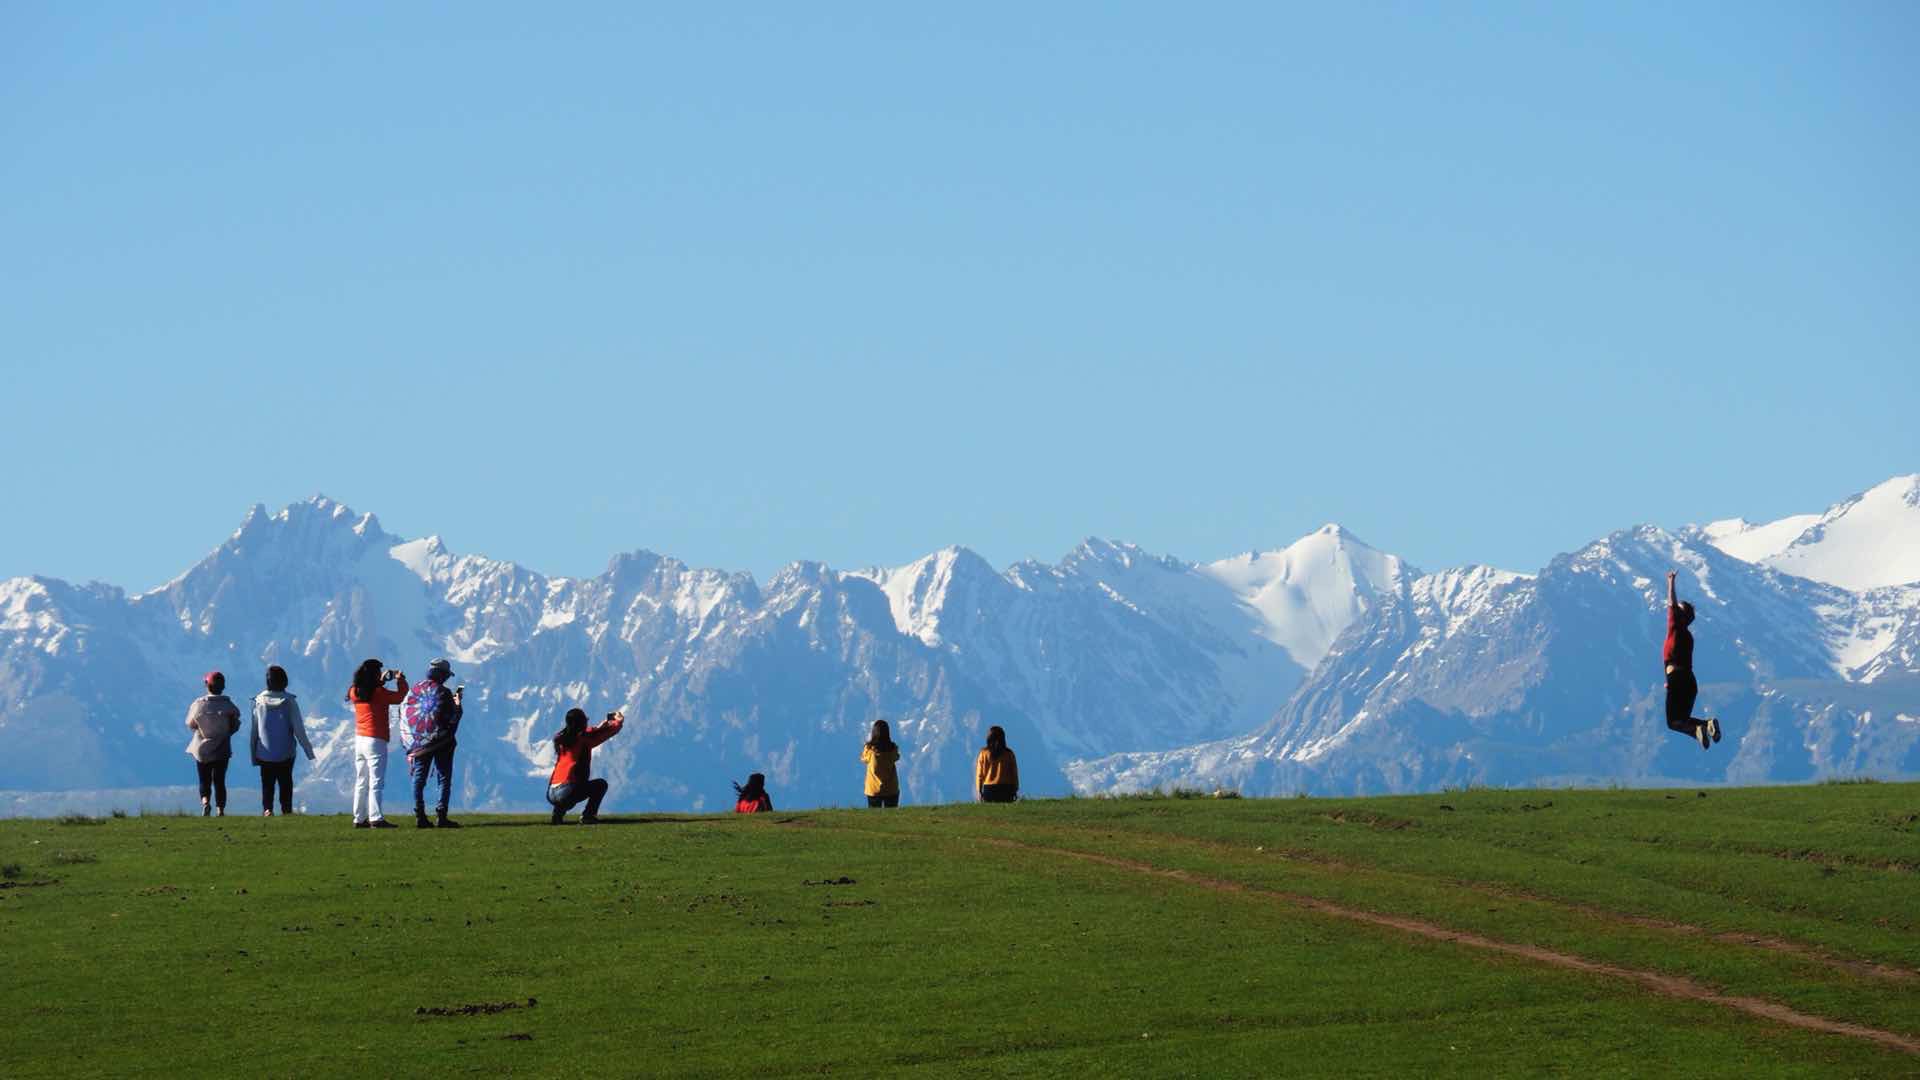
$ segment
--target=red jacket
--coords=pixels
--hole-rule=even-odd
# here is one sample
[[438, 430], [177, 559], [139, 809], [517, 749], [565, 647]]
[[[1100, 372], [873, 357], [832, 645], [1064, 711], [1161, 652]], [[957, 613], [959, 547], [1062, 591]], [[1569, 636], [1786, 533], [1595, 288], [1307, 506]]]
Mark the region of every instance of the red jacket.
[[769, 796], [763, 792], [756, 799], [744, 797], [737, 800], [735, 809], [736, 813], [772, 812], [773, 806]]
[[371, 702], [362, 702], [357, 686], [348, 690], [348, 700], [353, 706], [356, 734], [384, 740], [390, 740], [389, 707], [403, 703], [409, 689], [407, 681], [403, 678], [398, 680], [396, 689], [390, 690], [383, 686], [376, 688]]
[[619, 733], [624, 720], [615, 718], [581, 732], [571, 745], [560, 749], [550, 779], [550, 787], [565, 784], [583, 784], [590, 778], [592, 749]]
[[1692, 672], [1693, 638], [1689, 629], [1679, 622], [1680, 608], [1670, 604], [1667, 614], [1668, 633], [1663, 648], [1663, 663], [1671, 666], [1677, 671]]

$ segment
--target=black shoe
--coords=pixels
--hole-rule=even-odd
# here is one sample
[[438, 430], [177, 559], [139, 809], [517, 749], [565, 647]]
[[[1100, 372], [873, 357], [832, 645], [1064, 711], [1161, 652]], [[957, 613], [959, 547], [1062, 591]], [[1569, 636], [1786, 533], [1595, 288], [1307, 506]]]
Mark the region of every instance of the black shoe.
[[368, 827], [376, 829], [393, 829], [398, 827], [392, 823], [383, 818], [371, 822]]
[[354, 822], [352, 827], [356, 829], [366, 829], [372, 827], [369, 822], [359, 821]]
[[461, 826], [456, 822], [450, 819], [443, 813], [438, 815], [436, 825], [439, 828], [460, 828]]
[[565, 815], [563, 811], [556, 809], [551, 813], [550, 820], [550, 824], [555, 825], [561, 825], [565, 823]]
[[1710, 736], [1707, 722], [1702, 721], [1696, 725], [1695, 732], [1696, 737], [1703, 750], [1709, 749], [1712, 741]]
[[1722, 735], [1720, 722], [1715, 718], [1709, 717], [1706, 722], [1712, 743], [1718, 743], [1721, 739]]
[[423, 813], [417, 813], [415, 823], [417, 828], [425, 829], [434, 827], [434, 822]]
[[585, 825], [596, 825], [600, 823], [597, 815], [588, 816], [584, 814], [580, 819], [580, 824]]
[[207, 803], [203, 802], [203, 817], [211, 816], [211, 806]]

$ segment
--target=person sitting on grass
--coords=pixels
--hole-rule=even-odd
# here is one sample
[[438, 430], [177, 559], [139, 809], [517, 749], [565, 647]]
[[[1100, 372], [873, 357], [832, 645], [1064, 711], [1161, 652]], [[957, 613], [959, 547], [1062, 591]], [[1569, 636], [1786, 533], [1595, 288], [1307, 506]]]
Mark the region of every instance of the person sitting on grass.
[[1003, 729], [996, 725], [989, 728], [985, 744], [976, 761], [976, 801], [997, 803], [1010, 803], [1017, 800], [1019, 784], [1017, 764], [1014, 752], [1008, 747]]
[[889, 725], [885, 720], [876, 720], [871, 727], [870, 737], [862, 750], [861, 761], [867, 766], [864, 790], [869, 808], [898, 807], [900, 794], [897, 773], [897, 763], [900, 757], [899, 747], [891, 739]]
[[552, 807], [551, 825], [563, 824], [567, 812], [583, 801], [586, 805], [579, 820], [582, 825], [597, 824], [600, 807], [610, 788], [607, 780], [590, 778], [592, 749], [619, 733], [625, 721], [621, 711], [610, 712], [601, 725], [589, 727], [587, 714], [582, 709], [572, 708], [565, 716], [563, 729], [552, 738], [557, 760], [550, 776], [547, 800]]
[[765, 779], [762, 773], [752, 773], [746, 785], [733, 784], [737, 797], [735, 813], [749, 813], [770, 812], [774, 809], [770, 798], [765, 789]]
[[216, 808], [223, 817], [227, 796], [225, 780], [232, 754], [230, 737], [240, 729], [239, 708], [224, 694], [225, 680], [221, 671], [210, 671], [203, 678], [207, 693], [191, 702], [185, 724], [193, 732], [186, 752], [195, 760], [203, 816], [209, 816]]

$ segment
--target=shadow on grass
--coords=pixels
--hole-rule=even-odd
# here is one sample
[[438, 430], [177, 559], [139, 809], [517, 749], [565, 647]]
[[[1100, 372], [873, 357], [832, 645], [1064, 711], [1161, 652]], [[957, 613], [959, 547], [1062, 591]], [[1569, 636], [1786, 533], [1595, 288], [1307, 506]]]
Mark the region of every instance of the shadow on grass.
[[[591, 828], [637, 825], [686, 824], [710, 824], [728, 820], [726, 815], [662, 815], [616, 816], [602, 816]], [[562, 828], [575, 829], [581, 827], [575, 819], [570, 818], [557, 827], [543, 817], [511, 820], [475, 820], [463, 823], [463, 828]]]

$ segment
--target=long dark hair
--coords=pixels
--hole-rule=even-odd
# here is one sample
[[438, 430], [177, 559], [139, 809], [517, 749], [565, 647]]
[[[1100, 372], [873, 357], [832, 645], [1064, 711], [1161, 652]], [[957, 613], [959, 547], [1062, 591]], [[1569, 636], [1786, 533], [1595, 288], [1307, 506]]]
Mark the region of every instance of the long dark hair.
[[997, 758], [1009, 751], [1004, 731], [999, 725], [989, 727], [986, 737], [985, 748], [991, 758]]
[[588, 725], [588, 716], [581, 708], [572, 708], [565, 715], [563, 729], [553, 736], [553, 743], [557, 753], [573, 745]]
[[875, 720], [872, 726], [869, 739], [866, 744], [867, 749], [883, 752], [896, 751], [897, 747], [891, 737], [888, 722], [884, 720]]
[[348, 699], [353, 700], [356, 691], [360, 702], [371, 703], [375, 694], [382, 685], [381, 675], [385, 667], [379, 658], [369, 658], [361, 663], [354, 673]]
[[271, 665], [266, 670], [265, 682], [267, 690], [273, 692], [283, 692], [288, 688], [289, 680], [287, 673], [283, 668], [277, 665]]
[[752, 799], [757, 800], [765, 795], [765, 779], [762, 773], [752, 773], [744, 787], [737, 782], [732, 785], [738, 797], [742, 799]]

